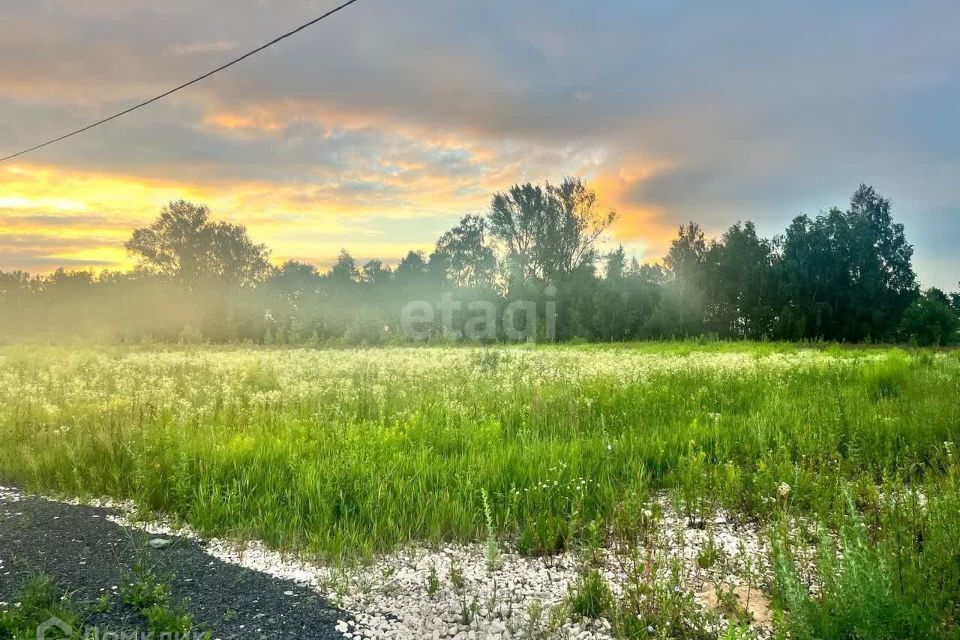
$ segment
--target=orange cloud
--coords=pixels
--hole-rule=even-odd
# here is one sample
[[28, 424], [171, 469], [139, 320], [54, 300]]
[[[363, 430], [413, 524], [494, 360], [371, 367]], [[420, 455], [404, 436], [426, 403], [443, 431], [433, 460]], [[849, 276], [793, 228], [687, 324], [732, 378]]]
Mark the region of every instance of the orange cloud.
[[[448, 219], [451, 225], [465, 212], [484, 213], [492, 194], [517, 182], [555, 180], [565, 175], [583, 175], [597, 191], [604, 205], [616, 208], [622, 215], [613, 229], [614, 240], [625, 243], [646, 259], [659, 257], [675, 231], [658, 208], [637, 205], [630, 196], [642, 182], [672, 166], [669, 162], [610, 157], [604, 148], [571, 145], [556, 147], [511, 140], [489, 140], [464, 131], [432, 129], [390, 120], [391, 116], [376, 110], [346, 111], [292, 100], [254, 107], [212, 110], [202, 117], [201, 125], [229, 136], [280, 136], [295, 122], [311, 122], [328, 131], [371, 131], [385, 140], [374, 154], [347, 158], [342, 165], [301, 168], [296, 179], [207, 178], [199, 180], [161, 178], [24, 163], [0, 166], [0, 246], [9, 253], [19, 251], [12, 241], [27, 234], [38, 240], [31, 245], [32, 256], [125, 268], [132, 262], [121, 246], [133, 228], [149, 223], [166, 202], [181, 198], [208, 204], [215, 216], [246, 225], [254, 239], [273, 248], [276, 261], [293, 257], [326, 264], [344, 245], [358, 256], [379, 256], [387, 261], [412, 249], [428, 249], [435, 240], [439, 220]], [[390, 221], [413, 221], [431, 218], [430, 227], [417, 232], [416, 223], [405, 225], [401, 237], [384, 237], [375, 230], [389, 228]], [[84, 246], [56, 246], [55, 239], [86, 239]], [[184, 176], [190, 176], [190, 166], [182, 167]], [[42, 238], [48, 238], [48, 251], [44, 251]]]
[[611, 171], [597, 175], [591, 183], [597, 192], [600, 202], [615, 209], [620, 214], [612, 229], [613, 239], [629, 248], [645, 262], [658, 261], [665, 253], [676, 233], [676, 226], [668, 220], [667, 212], [660, 206], [636, 204], [636, 198], [631, 196], [643, 182], [676, 166], [673, 162], [662, 160], [645, 162], [625, 161]]

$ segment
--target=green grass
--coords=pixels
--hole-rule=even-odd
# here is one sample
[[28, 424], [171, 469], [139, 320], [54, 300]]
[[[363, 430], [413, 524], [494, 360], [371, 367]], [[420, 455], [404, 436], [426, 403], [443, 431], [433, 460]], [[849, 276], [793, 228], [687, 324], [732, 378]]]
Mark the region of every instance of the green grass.
[[[45, 637], [51, 640], [58, 638], [77, 640], [88, 636], [91, 631], [84, 626], [89, 615], [109, 612], [114, 606], [108, 594], [103, 594], [94, 602], [76, 601], [72, 594], [66, 591], [49, 576], [38, 574], [26, 579], [19, 588], [13, 603], [0, 603], [0, 640], [33, 640], [38, 637], [38, 627], [54, 617], [69, 626], [73, 633], [67, 637], [58, 626], [49, 628]], [[187, 637], [194, 632], [193, 619], [188, 609], [188, 601], [172, 602], [169, 583], [159, 581], [152, 572], [141, 565], [135, 565], [132, 572], [133, 580], [122, 587], [121, 596], [123, 603], [132, 607], [141, 615], [146, 625], [146, 631], [156, 636]], [[121, 632], [126, 635], [136, 635], [137, 629], [128, 629]], [[209, 638], [210, 634], [196, 632], [195, 637]]]
[[577, 582], [572, 588], [568, 598], [568, 604], [573, 615], [582, 618], [595, 619], [609, 613], [613, 606], [613, 595], [608, 584], [601, 574], [595, 568], [581, 574]]
[[[887, 486], [908, 487], [945, 500], [956, 495], [954, 443], [960, 434], [960, 362], [957, 352], [795, 345], [685, 342], [661, 344], [470, 348], [421, 347], [362, 350], [88, 348], [10, 347], [0, 349], [0, 439], [0, 479], [34, 491], [134, 499], [143, 509], [174, 515], [205, 534], [259, 538], [276, 547], [301, 549], [333, 558], [355, 558], [410, 542], [486, 540], [492, 552], [501, 540], [528, 554], [549, 554], [569, 548], [591, 535], [591, 523], [611, 524], [619, 508], [659, 490], [672, 490], [691, 520], [719, 506], [741, 517], [773, 522], [785, 514], [804, 514], [838, 531], [850, 523], [849, 493], [859, 516], [882, 517], [876, 494]], [[912, 523], [902, 523], [904, 536], [960, 522], [960, 516], [934, 511], [932, 504]], [[900, 545], [900, 565], [949, 566], [950, 559]], [[868, 548], [892, 554], [883, 529], [875, 528]], [[951, 600], [943, 597], [931, 606], [943, 615]]]
[[[71, 639], [81, 637], [81, 612], [71, 599], [70, 594], [63, 592], [48, 575], [35, 575], [26, 580], [20, 589], [13, 604], [0, 607], [0, 638], [15, 640], [35, 640], [38, 627], [52, 618], [56, 618], [65, 623], [74, 631]], [[57, 628], [50, 628], [46, 637], [51, 639], [67, 637]]]
[[166, 634], [188, 636], [193, 630], [193, 619], [188, 609], [188, 601], [173, 603], [168, 583], [159, 580], [145, 565], [138, 564], [133, 567], [133, 580], [122, 587], [121, 596], [123, 602], [135, 608], [144, 618], [150, 631], [157, 635]]

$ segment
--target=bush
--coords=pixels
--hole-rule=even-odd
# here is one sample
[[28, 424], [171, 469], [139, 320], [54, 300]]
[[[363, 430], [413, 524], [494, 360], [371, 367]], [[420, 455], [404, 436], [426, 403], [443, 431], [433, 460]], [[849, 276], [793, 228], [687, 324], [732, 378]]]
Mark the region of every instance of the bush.
[[814, 580], [819, 584], [819, 594], [814, 596], [800, 578], [800, 572], [782, 549], [777, 554], [775, 571], [776, 591], [782, 611], [778, 627], [778, 636], [798, 640], [869, 639], [873, 640], [939, 637], [936, 632], [941, 620], [937, 612], [912, 596], [901, 580], [898, 587], [892, 560], [881, 550], [868, 544], [866, 528], [854, 518], [854, 523], [843, 527], [838, 546], [823, 542]]

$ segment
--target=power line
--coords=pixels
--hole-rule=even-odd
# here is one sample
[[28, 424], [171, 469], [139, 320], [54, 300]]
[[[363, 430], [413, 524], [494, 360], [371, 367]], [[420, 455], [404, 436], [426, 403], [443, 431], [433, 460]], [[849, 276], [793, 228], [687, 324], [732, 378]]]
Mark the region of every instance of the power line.
[[203, 80], [238, 63], [307, 28], [344, 9], [359, 0], [349, 0], [318, 17], [282, 35], [259, 47], [250, 51], [235, 59], [204, 74], [154, 97], [101, 120], [53, 139], [5, 157], [0, 158], [0, 162], [4, 162], [61, 141], [94, 128], [158, 101], [168, 96]]

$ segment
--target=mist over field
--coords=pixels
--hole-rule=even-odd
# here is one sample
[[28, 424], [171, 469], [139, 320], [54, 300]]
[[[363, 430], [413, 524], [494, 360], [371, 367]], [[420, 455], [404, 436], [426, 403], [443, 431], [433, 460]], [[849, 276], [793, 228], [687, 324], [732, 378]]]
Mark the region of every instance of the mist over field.
[[960, 4], [953, 0], [806, 2], [386, 0], [13, 0], [0, 7], [0, 640], [960, 640], [960, 183], [957, 179]]

